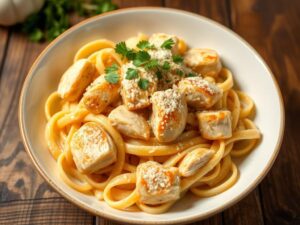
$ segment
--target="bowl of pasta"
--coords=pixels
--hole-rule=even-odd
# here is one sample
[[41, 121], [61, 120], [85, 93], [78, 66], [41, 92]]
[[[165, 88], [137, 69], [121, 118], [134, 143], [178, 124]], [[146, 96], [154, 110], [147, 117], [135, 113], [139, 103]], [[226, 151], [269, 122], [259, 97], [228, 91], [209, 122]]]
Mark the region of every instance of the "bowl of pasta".
[[261, 181], [271, 167], [278, 153], [283, 135], [284, 113], [281, 95], [274, 77], [268, 67], [256, 51], [239, 36], [221, 25], [201, 16], [178, 10], [149, 7], [119, 10], [86, 20], [68, 30], [51, 43], [40, 55], [32, 66], [24, 83], [20, 98], [19, 119], [21, 132], [26, 149], [35, 166], [47, 182], [66, 199], [91, 213], [118, 221], [139, 224], [166, 224], [185, 223], [206, 218], [229, 207], [243, 198]]

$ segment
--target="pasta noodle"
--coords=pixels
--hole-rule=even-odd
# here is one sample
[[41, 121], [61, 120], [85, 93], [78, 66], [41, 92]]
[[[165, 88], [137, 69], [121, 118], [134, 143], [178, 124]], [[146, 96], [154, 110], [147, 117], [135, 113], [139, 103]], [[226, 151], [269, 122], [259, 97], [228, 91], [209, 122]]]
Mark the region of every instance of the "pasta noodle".
[[[198, 72], [204, 75], [205, 85], [210, 84], [221, 90], [221, 94], [215, 103], [200, 110], [194, 108], [188, 103], [188, 112], [198, 116], [199, 124], [203, 126], [198, 112], [219, 112], [226, 109], [230, 115], [230, 135], [219, 138], [208, 138], [202, 133], [204, 128], [185, 126], [184, 130], [171, 141], [160, 141], [151, 122], [152, 130], [147, 138], [141, 138], [139, 132], [129, 135], [123, 134], [134, 127], [127, 127], [125, 131], [116, 123], [112, 123], [111, 113], [115, 108], [127, 102], [123, 99], [117, 98], [105, 105], [101, 113], [93, 113], [84, 105], [88, 103], [84, 99], [89, 91], [100, 84], [95, 81], [104, 77], [107, 81], [111, 78], [111, 85], [118, 85], [110, 71], [114, 69], [117, 74], [122, 74], [122, 68], [130, 62], [130, 57], [137, 57], [139, 49], [153, 51], [155, 45], [154, 36], [149, 38], [142, 33], [137, 36], [130, 38], [123, 44], [128, 47], [122, 49], [127, 53], [123, 54], [115, 49], [121, 45], [105, 39], [100, 39], [89, 43], [80, 48], [74, 58], [74, 64], [84, 59], [95, 67], [98, 78], [74, 101], [70, 101], [62, 95], [60, 90], [54, 91], [48, 98], [45, 104], [45, 115], [48, 121], [45, 130], [45, 136], [49, 150], [57, 162], [58, 169], [62, 179], [65, 183], [74, 189], [85, 194], [93, 195], [100, 200], [104, 200], [107, 204], [116, 209], [133, 211], [138, 209], [148, 213], [157, 214], [166, 212], [179, 198], [155, 204], [151, 204], [142, 200], [142, 194], [138, 187], [139, 166], [149, 161], [156, 162], [164, 168], [179, 168], [180, 179], [178, 196], [182, 197], [189, 191], [193, 194], [202, 198], [220, 194], [234, 185], [239, 177], [238, 168], [234, 162], [234, 157], [243, 157], [254, 149], [261, 135], [251, 118], [255, 107], [251, 98], [243, 92], [235, 89], [233, 76], [229, 69], [221, 68], [216, 73], [206, 72], [212, 68], [212, 63], [194, 66], [185, 61], [179, 69], [183, 71], [179, 73], [177, 68], [177, 74], [185, 73], [190, 75]], [[104, 132], [112, 143], [109, 150], [115, 145], [115, 161], [95, 171], [89, 172], [79, 168], [77, 160], [74, 155], [74, 139], [78, 136], [78, 132], [87, 124], [93, 124]], [[176, 45], [169, 39], [161, 44], [162, 49], [152, 54], [157, 56], [166, 44], [165, 52], [169, 54], [168, 44], [176, 46], [176, 54], [188, 61], [191, 54], [186, 44], [181, 38]], [[197, 153], [206, 154], [207, 158], [201, 158], [204, 162], [188, 175], [182, 173], [184, 161], [189, 162], [188, 158]], [[148, 119], [150, 111], [154, 117], [155, 112], [149, 105], [138, 111], [137, 120]], [[172, 81], [174, 87], [182, 78], [178, 77]], [[101, 97], [97, 97], [91, 106], [99, 104]], [[84, 136], [83, 141], [96, 141]], [[136, 73], [132, 70], [130, 75], [134, 77]], [[172, 61], [176, 61], [174, 52]], [[135, 109], [126, 113], [135, 113]], [[139, 84], [143, 89], [146, 84]], [[164, 64], [161, 68], [168, 68]], [[156, 59], [151, 63], [157, 63]], [[150, 93], [150, 97], [156, 94]], [[112, 154], [109, 158], [114, 158]], [[221, 65], [217, 64], [215, 68]], [[103, 90], [99, 89], [101, 94]]]

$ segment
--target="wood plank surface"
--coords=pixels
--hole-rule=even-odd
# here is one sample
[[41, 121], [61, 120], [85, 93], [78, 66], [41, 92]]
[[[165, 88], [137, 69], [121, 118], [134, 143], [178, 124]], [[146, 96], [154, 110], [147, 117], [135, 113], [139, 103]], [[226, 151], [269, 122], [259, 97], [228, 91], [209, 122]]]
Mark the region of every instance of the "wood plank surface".
[[277, 0], [279, 1], [266, 0], [262, 1], [256, 0], [246, 1], [233, 0], [231, 10], [233, 29], [255, 47], [257, 51], [261, 54], [268, 64], [276, 77], [283, 94], [286, 114], [286, 122], [285, 133], [282, 147], [277, 159], [272, 169], [260, 186], [260, 192], [265, 224], [271, 225], [275, 224], [286, 225], [292, 225], [300, 224], [300, 178], [299, 173], [300, 167], [299, 160], [300, 154], [298, 141], [300, 133], [300, 122], [299, 118], [300, 112], [300, 63], [299, 65], [300, 53], [299, 43], [300, 37], [300, 1], [295, 0], [291, 1]]
[[62, 198], [58, 197], [59, 198], [46, 198], [36, 199], [18, 200], [2, 203], [0, 203], [0, 224], [6, 225], [11, 224], [30, 224], [47, 225], [54, 224], [52, 225], [63, 224], [93, 224], [93, 217], [84, 211], [72, 204], [66, 201]]
[[8, 43], [9, 37], [9, 29], [7, 29], [0, 27], [0, 73], [1, 75], [1, 71], [3, 67], [4, 63], [5, 60], [4, 60], [6, 52], [7, 52], [7, 48], [6, 47]]
[[[212, 19], [232, 29], [248, 41], [264, 58], [270, 67], [278, 81], [284, 97], [286, 113], [286, 129], [282, 149], [270, 173], [258, 188], [236, 205], [206, 220], [194, 223], [204, 225], [275, 225], [300, 224], [300, 178], [299, 174], [300, 166], [299, 160], [300, 156], [299, 146], [297, 140], [300, 134], [300, 122], [298, 118], [300, 114], [300, 51], [299, 45], [300, 35], [300, 0], [294, 0], [287, 1], [281, 0], [143, 0], [113, 0], [120, 8], [138, 6], [162, 6], [181, 9], [197, 13]], [[24, 79], [29, 68], [37, 56], [48, 43], [40, 44], [28, 42], [27, 38], [15, 30], [0, 27], [0, 172], [0, 224], [83, 224], [116, 225], [120, 224], [99, 217], [95, 217], [68, 202], [57, 194], [38, 174], [26, 153], [20, 137], [17, 116], [18, 99]]]
[[[86, 212], [72, 205], [60, 196], [47, 184], [34, 167], [25, 151], [19, 132], [17, 110], [18, 112], [18, 101], [22, 85], [27, 72], [35, 59], [48, 43], [38, 44], [29, 42], [27, 38], [14, 30], [13, 31], [7, 46], [7, 52], [2, 70], [0, 88], [0, 103], [1, 107], [0, 114], [0, 125], [1, 129], [0, 134], [0, 191], [0, 220], [2, 224], [10, 224], [12, 219], [19, 224], [46, 224], [51, 223], [58, 224], [64, 224], [64, 216], [58, 217], [56, 223], [55, 212], [59, 215], [60, 211], [67, 211], [65, 221], [74, 221], [69, 224], [83, 224], [82, 221], [86, 224], [92, 224], [93, 216]], [[43, 210], [50, 208], [50, 202], [53, 197], [61, 199], [53, 203], [53, 216], [43, 216]], [[9, 212], [10, 217], [3, 216]], [[31, 199], [29, 202], [25, 199]]]

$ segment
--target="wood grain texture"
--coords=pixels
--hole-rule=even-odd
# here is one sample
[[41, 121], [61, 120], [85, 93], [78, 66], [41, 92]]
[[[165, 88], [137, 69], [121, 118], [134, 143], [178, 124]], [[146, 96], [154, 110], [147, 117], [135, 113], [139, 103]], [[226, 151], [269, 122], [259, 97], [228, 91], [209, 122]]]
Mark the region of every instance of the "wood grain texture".
[[6, 47], [8, 43], [9, 37], [9, 30], [6, 28], [4, 28], [0, 27], [0, 73], [1, 75], [1, 71], [3, 67], [4, 63], [5, 60], [4, 60], [6, 52], [7, 52], [7, 48]]
[[262, 1], [256, 0], [246, 1], [233, 0], [231, 9], [233, 29], [242, 36], [255, 47], [257, 51], [261, 54], [271, 68], [278, 82], [282, 92], [285, 104], [286, 118], [286, 122], [285, 133], [282, 147], [277, 159], [272, 169], [260, 186], [261, 198], [265, 224], [274, 225], [300, 224], [300, 178], [299, 173], [300, 167], [299, 160], [300, 154], [298, 141], [300, 133], [300, 122], [299, 118], [300, 112], [300, 63], [299, 65], [300, 53], [299, 43], [300, 37], [300, 1], [295, 0], [291, 1], [277, 0], [279, 1], [266, 0]]
[[[275, 225], [300, 224], [300, 181], [299, 146], [296, 140], [300, 134], [300, 122], [298, 118], [300, 114], [300, 51], [299, 45], [300, 35], [300, 1], [296, 0], [285, 1], [280, 0], [171, 0], [113, 0], [120, 8], [138, 6], [162, 6], [187, 10], [208, 17], [229, 27], [246, 39], [262, 56], [271, 68], [278, 81], [284, 97], [286, 113], [286, 129], [282, 149], [270, 173], [258, 188], [239, 203], [223, 212], [205, 220], [192, 224], [209, 225]], [[24, 149], [19, 133], [17, 115], [18, 99], [23, 81], [28, 70], [37, 56], [47, 44], [37, 44], [31, 43], [21, 34], [16, 31], [0, 27], [0, 147], [0, 224], [80, 224], [121, 225], [99, 217], [95, 217], [71, 204], [61, 197], [38, 175]], [[74, 17], [72, 24], [82, 19]]]
[[86, 213], [82, 210], [70, 203], [61, 198], [47, 198], [45, 199], [35, 199], [21, 200], [11, 201], [4, 203], [0, 203], [0, 225], [17, 224], [36, 224], [40, 225], [75, 224], [93, 224], [93, 217]]
[[[0, 93], [0, 103], [1, 107], [0, 114], [0, 171], [0, 223], [7, 224], [14, 218], [13, 221], [19, 224], [54, 224], [63, 224], [64, 217], [60, 217], [56, 223], [55, 216], [42, 216], [46, 209], [50, 210], [50, 204], [43, 203], [43, 200], [38, 201], [32, 200], [23, 202], [23, 200], [30, 199], [44, 199], [46, 203], [48, 198], [55, 197], [60, 199], [55, 202], [52, 206], [63, 211], [69, 212], [69, 218], [74, 217], [74, 223], [69, 224], [83, 224], [82, 220], [86, 221], [85, 225], [94, 218], [89, 214], [68, 203], [55, 192], [52, 189], [40, 176], [34, 167], [24, 149], [19, 132], [17, 113], [18, 109], [18, 101], [20, 92], [25, 76], [34, 60], [47, 44], [37, 44], [29, 42], [23, 35], [14, 31], [11, 36], [7, 47], [7, 52], [4, 63], [1, 76]], [[11, 216], [8, 221], [2, 215], [7, 214]], [[15, 203], [20, 200], [20, 204]]]
[[183, 0], [165, 0], [165, 6], [167, 7], [180, 9], [196, 13], [212, 19], [224, 25], [229, 25], [229, 21], [230, 17], [227, 13], [226, 2], [225, 0], [187, 0], [189, 1]]
[[143, 6], [162, 6], [163, 4], [163, 0], [114, 0], [113, 2], [117, 4], [119, 7], [120, 8], [134, 7]]
[[[255, 191], [249, 195], [249, 196], [233, 207], [227, 210], [222, 214], [215, 215], [214, 219], [205, 220], [195, 224], [226, 224], [230, 225], [233, 224], [248, 225], [256, 224], [258, 225], [263, 224], [263, 217], [259, 200], [259, 192]], [[186, 1], [180, 0], [166, 0], [166, 6], [168, 7], [182, 9], [193, 12], [197, 13], [204, 16], [212, 19], [230, 28], [231, 28], [231, 17], [229, 13], [230, 2], [224, 0], [224, 1], [215, 0], [215, 1], [208, 0], [196, 1], [189, 1], [189, 4], [186, 4]], [[251, 216], [249, 216], [249, 208], [251, 208]]]

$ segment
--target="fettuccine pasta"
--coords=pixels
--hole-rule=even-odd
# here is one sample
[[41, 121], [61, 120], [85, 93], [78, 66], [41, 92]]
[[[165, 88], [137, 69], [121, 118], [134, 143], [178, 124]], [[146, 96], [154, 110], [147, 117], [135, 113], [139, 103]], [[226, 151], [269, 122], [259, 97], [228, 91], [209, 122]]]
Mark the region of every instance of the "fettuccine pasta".
[[48, 121], [45, 130], [45, 135], [49, 150], [57, 162], [58, 169], [63, 181], [72, 188], [87, 195], [92, 195], [116, 209], [132, 211], [140, 210], [154, 214], [164, 213], [176, 202], [188, 192], [203, 198], [217, 195], [227, 190], [235, 184], [239, 178], [239, 170], [234, 161], [234, 157], [244, 157], [254, 149], [261, 136], [252, 119], [254, 115], [254, 103], [248, 95], [234, 87], [234, 76], [229, 69], [223, 67], [216, 51], [210, 49], [188, 48], [185, 41], [173, 35], [161, 34], [154, 34], [148, 37], [143, 33], [117, 44], [109, 40], [101, 39], [90, 42], [80, 48], [74, 56], [74, 62], [61, 78], [58, 89], [48, 96], [45, 106], [45, 115]]

